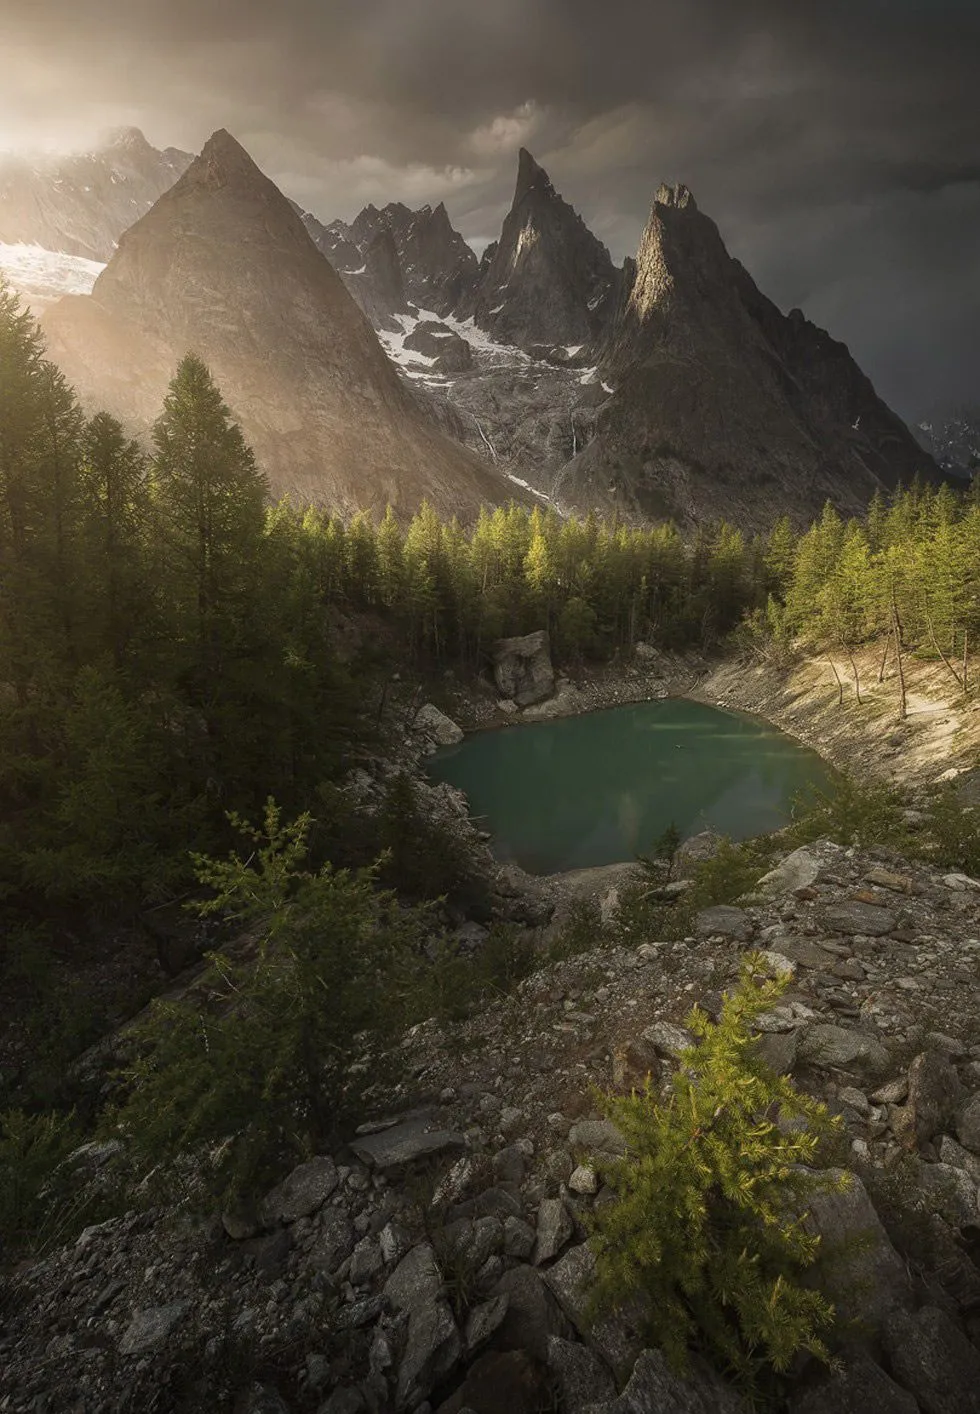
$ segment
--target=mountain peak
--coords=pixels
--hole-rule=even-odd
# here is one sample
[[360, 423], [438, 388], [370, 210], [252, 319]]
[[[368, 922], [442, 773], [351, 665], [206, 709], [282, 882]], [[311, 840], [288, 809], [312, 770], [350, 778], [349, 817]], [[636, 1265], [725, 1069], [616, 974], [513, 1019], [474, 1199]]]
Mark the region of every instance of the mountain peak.
[[698, 209], [694, 196], [686, 185], [679, 183], [672, 185], [663, 182], [658, 189], [655, 198], [655, 205], [670, 207], [677, 209], [689, 209], [697, 213]]
[[227, 177], [234, 175], [262, 175], [250, 156], [237, 140], [226, 130], [222, 128], [213, 133], [204, 146], [199, 157], [192, 167], [204, 166], [211, 174], [221, 174]]
[[121, 150], [155, 154], [154, 150], [139, 127], [131, 126], [121, 126], [110, 131], [107, 136], [104, 143], [104, 151]]
[[518, 173], [514, 201], [515, 206], [535, 188], [549, 192], [553, 191], [553, 186], [547, 173], [527, 149], [522, 147], [519, 153]]

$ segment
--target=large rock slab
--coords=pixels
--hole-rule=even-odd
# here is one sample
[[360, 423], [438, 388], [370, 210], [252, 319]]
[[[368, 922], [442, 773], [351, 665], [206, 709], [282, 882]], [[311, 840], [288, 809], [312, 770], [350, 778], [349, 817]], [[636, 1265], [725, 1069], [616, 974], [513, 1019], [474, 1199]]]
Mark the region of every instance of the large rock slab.
[[261, 1217], [267, 1224], [292, 1222], [312, 1214], [321, 1208], [337, 1187], [339, 1180], [335, 1164], [329, 1156], [318, 1156], [300, 1165], [289, 1174], [286, 1179], [268, 1194], [261, 1205]]
[[[895, 1311], [911, 1307], [912, 1289], [905, 1263], [893, 1247], [861, 1181], [852, 1173], [844, 1190], [817, 1186], [807, 1197], [806, 1227], [821, 1237], [820, 1285], [834, 1303], [837, 1314], [836, 1334], [845, 1339], [852, 1335], [876, 1334]], [[842, 1170], [829, 1170], [817, 1177], [832, 1183], [841, 1177]]]
[[935, 1307], [926, 1306], [913, 1314], [901, 1312], [895, 1314], [886, 1326], [883, 1335], [884, 1346], [894, 1375], [914, 1396], [924, 1414], [980, 1414], [980, 1354], [945, 1313]]
[[414, 721], [415, 729], [425, 732], [438, 746], [449, 746], [456, 745], [464, 739], [464, 732], [452, 719], [431, 703], [425, 703], [417, 712]]
[[929, 1141], [939, 1132], [946, 1131], [953, 1121], [961, 1096], [962, 1088], [956, 1071], [947, 1058], [938, 1051], [929, 1051], [920, 1054], [913, 1059], [908, 1072], [908, 1102], [910, 1121], [913, 1127], [916, 1140], [920, 1145]]
[[154, 1350], [168, 1340], [173, 1330], [189, 1309], [191, 1303], [186, 1300], [178, 1300], [161, 1306], [139, 1310], [135, 1312], [120, 1341], [119, 1350], [122, 1355], [142, 1355]]
[[914, 1397], [890, 1378], [874, 1361], [864, 1356], [857, 1356], [854, 1360], [835, 1370], [827, 1380], [790, 1404], [790, 1414], [919, 1414], [919, 1407]]
[[698, 912], [695, 922], [695, 932], [702, 938], [718, 936], [737, 942], [746, 942], [751, 938], [754, 928], [752, 919], [743, 909], [728, 905], [717, 905]]
[[724, 1384], [718, 1375], [701, 1362], [694, 1361], [684, 1377], [670, 1371], [661, 1350], [646, 1350], [639, 1356], [627, 1385], [617, 1399], [591, 1408], [586, 1414], [742, 1414], [746, 1407], [736, 1394]]
[[463, 1151], [467, 1145], [463, 1134], [432, 1127], [426, 1118], [416, 1118], [374, 1133], [357, 1137], [351, 1141], [350, 1147], [361, 1161], [381, 1170], [408, 1164], [423, 1158]]
[[642, 1350], [642, 1344], [626, 1312], [618, 1313], [615, 1319], [592, 1319], [590, 1305], [591, 1293], [595, 1282], [596, 1260], [588, 1242], [568, 1249], [561, 1259], [546, 1271], [545, 1279], [558, 1301], [561, 1308], [582, 1337], [599, 1355], [611, 1369], [620, 1383], [626, 1380]]
[[410, 1311], [405, 1347], [399, 1366], [396, 1387], [396, 1406], [399, 1411], [414, 1410], [451, 1371], [463, 1354], [463, 1343], [447, 1301], [439, 1299]]
[[826, 861], [817, 850], [806, 847], [801, 847], [790, 854], [777, 866], [759, 880], [757, 888], [765, 893], [776, 895], [811, 887], [817, 878]]
[[508, 1298], [508, 1306], [505, 1318], [497, 1334], [496, 1343], [503, 1348], [525, 1350], [543, 1363], [547, 1360], [549, 1338], [571, 1339], [574, 1335], [574, 1330], [549, 1286], [537, 1270], [524, 1264], [507, 1270], [494, 1287], [494, 1295]]
[[799, 1062], [813, 1066], [839, 1069], [876, 1079], [887, 1073], [891, 1062], [888, 1051], [877, 1038], [861, 1030], [827, 1023], [807, 1025], [801, 1036], [798, 1051]]
[[548, 1341], [548, 1364], [558, 1391], [562, 1414], [585, 1414], [589, 1406], [615, 1398], [615, 1385], [610, 1372], [592, 1351], [582, 1344], [552, 1336]]
[[877, 904], [849, 900], [824, 908], [822, 914], [823, 922], [832, 931], [847, 935], [883, 936], [894, 931], [898, 926], [898, 916], [894, 911]]
[[495, 683], [502, 697], [513, 700], [520, 706], [528, 706], [543, 701], [554, 692], [555, 678], [550, 655], [550, 639], [547, 630], [540, 630], [525, 636], [498, 640], [493, 649], [493, 666]]

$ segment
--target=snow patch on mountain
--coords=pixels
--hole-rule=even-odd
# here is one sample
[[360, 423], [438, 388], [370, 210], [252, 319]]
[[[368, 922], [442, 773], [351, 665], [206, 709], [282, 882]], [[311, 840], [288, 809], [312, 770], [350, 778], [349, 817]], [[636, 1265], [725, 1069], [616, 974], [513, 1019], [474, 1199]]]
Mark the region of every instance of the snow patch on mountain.
[[65, 295], [88, 295], [105, 266], [99, 262], [46, 249], [38, 245], [0, 243], [0, 271], [12, 287], [35, 310], [51, 303]]

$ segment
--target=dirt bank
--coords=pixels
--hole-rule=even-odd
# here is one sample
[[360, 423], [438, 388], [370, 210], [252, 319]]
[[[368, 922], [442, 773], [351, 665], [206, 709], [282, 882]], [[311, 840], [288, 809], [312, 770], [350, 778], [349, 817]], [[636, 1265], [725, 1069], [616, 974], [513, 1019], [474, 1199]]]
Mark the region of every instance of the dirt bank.
[[858, 702], [850, 663], [833, 661], [843, 682], [843, 703], [829, 658], [807, 658], [787, 670], [729, 660], [718, 663], [687, 695], [707, 704], [759, 714], [842, 769], [857, 773], [866, 772], [902, 785], [922, 786], [976, 772], [980, 750], [980, 700], [967, 700], [943, 665], [909, 659], [904, 665], [907, 694], [907, 717], [899, 719], [900, 694], [896, 667], [890, 662], [880, 683], [881, 648], [872, 646], [855, 655], [862, 701]]

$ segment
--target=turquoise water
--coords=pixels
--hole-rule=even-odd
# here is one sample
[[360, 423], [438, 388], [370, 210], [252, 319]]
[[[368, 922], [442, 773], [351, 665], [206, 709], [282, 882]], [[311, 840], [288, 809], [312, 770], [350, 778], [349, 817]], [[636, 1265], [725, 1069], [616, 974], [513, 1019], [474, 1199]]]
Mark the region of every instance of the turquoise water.
[[651, 848], [653, 841], [673, 823], [684, 839], [709, 827], [739, 840], [788, 824], [792, 799], [798, 792], [831, 786], [831, 772], [819, 757], [770, 726], [755, 720], [683, 699], [632, 705], [544, 723], [515, 725], [475, 734], [456, 747], [443, 749], [429, 761], [430, 775], [466, 791], [472, 813], [492, 835], [495, 856], [537, 874], [630, 860]]

